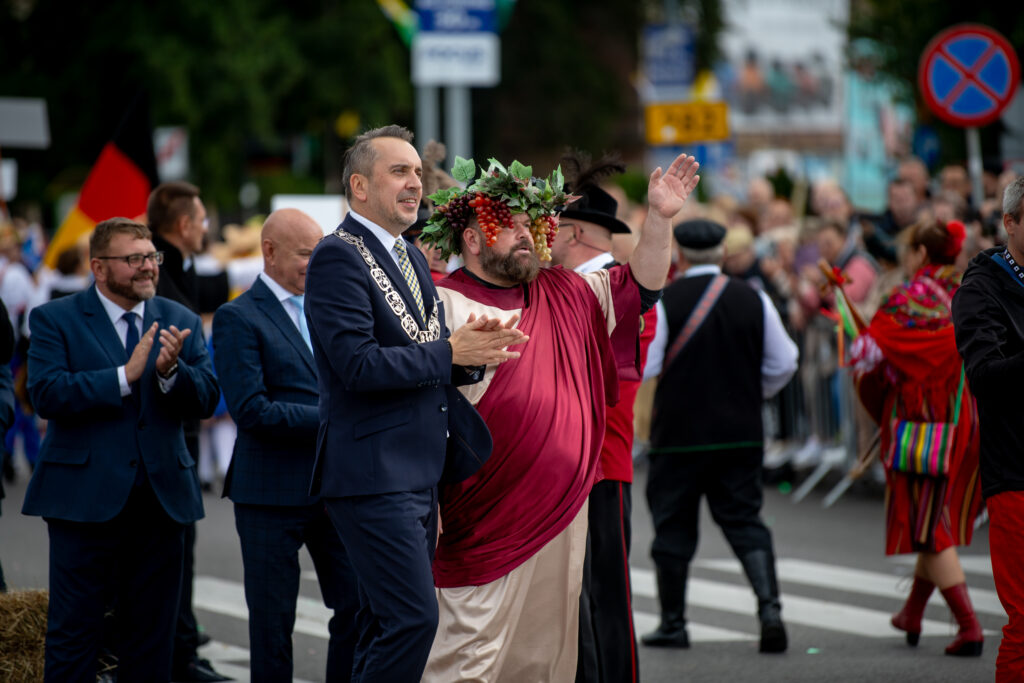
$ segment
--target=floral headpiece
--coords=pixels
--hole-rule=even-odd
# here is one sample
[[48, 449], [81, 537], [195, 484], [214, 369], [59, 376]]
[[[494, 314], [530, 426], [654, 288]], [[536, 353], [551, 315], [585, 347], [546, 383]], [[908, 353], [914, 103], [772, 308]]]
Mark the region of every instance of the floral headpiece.
[[442, 189], [429, 196], [436, 209], [421, 232], [421, 240], [441, 248], [443, 260], [460, 251], [456, 237], [466, 228], [471, 217], [475, 215], [485, 236], [488, 246], [493, 246], [501, 229], [513, 227], [512, 214], [525, 213], [530, 216], [530, 228], [538, 257], [545, 262], [551, 260], [550, 248], [558, 228], [557, 212], [579, 197], [563, 192], [564, 180], [560, 167], [545, 179], [532, 178], [532, 168], [514, 160], [507, 169], [495, 159], [489, 159], [489, 167], [474, 181], [477, 166], [473, 160], [456, 157], [451, 175], [456, 181], [468, 185], [465, 189], [455, 188]]

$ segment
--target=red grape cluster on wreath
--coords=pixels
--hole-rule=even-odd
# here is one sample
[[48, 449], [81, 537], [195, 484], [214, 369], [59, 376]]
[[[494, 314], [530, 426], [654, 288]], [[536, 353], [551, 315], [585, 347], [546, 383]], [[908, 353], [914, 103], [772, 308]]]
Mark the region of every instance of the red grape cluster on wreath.
[[472, 217], [476, 218], [489, 248], [494, 245], [501, 228], [513, 229], [512, 215], [524, 213], [530, 217], [530, 230], [538, 257], [541, 261], [551, 261], [550, 248], [558, 229], [558, 212], [579, 197], [564, 192], [564, 180], [560, 166], [545, 179], [533, 178], [531, 168], [515, 160], [506, 168], [495, 159], [489, 159], [489, 167], [474, 181], [477, 166], [473, 160], [456, 157], [451, 176], [457, 181], [466, 185], [465, 189], [445, 188], [429, 196], [436, 209], [421, 232], [421, 239], [441, 249], [443, 259], [461, 251], [461, 235]]

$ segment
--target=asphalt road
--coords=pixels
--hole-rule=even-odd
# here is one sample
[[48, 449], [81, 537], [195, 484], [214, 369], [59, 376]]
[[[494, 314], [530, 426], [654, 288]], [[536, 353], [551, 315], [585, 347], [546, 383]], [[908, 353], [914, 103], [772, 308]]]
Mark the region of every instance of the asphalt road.
[[[944, 656], [943, 649], [956, 632], [951, 615], [936, 593], [927, 610], [925, 629], [918, 648], [910, 648], [888, 624], [889, 615], [898, 610], [909, 587], [910, 565], [906, 558], [886, 558], [883, 553], [883, 501], [880, 487], [867, 483], [855, 486], [830, 507], [823, 507], [823, 498], [837, 478], [829, 476], [798, 504], [786, 486], [768, 485], [763, 515], [775, 538], [790, 648], [784, 655], [759, 655], [754, 600], [723, 537], [704, 510], [701, 542], [691, 576], [687, 607], [693, 645], [686, 651], [640, 648], [641, 679], [649, 683], [688, 682], [867, 682], [888, 681], [942, 683], [993, 680], [1001, 628], [1006, 620], [995, 596], [988, 554], [988, 527], [982, 526], [962, 554], [973, 599], [987, 633], [984, 655], [974, 660]], [[215, 640], [202, 651], [224, 672], [246, 681], [248, 648], [240, 553], [230, 503], [214, 494], [205, 495], [207, 516], [198, 525], [196, 609], [200, 622]], [[47, 586], [47, 535], [44, 521], [18, 514], [26, 483], [25, 473], [13, 484], [7, 484], [0, 525], [0, 558], [12, 589]], [[325, 617], [309, 557], [303, 554], [302, 602], [294, 642], [296, 680], [322, 681], [326, 654]], [[658, 611], [649, 556], [651, 526], [643, 491], [646, 467], [640, 465], [634, 486], [633, 543], [632, 561], [637, 629], [641, 633], [656, 625]]]

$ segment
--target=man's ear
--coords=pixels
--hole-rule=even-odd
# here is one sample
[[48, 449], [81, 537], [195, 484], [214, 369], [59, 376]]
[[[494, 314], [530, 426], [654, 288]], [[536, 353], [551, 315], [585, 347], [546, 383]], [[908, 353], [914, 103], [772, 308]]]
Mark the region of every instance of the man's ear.
[[104, 270], [102, 260], [95, 258], [91, 258], [89, 265], [94, 278], [98, 282], [106, 282], [106, 274]]
[[190, 214], [186, 213], [178, 216], [175, 220], [173, 226], [173, 232], [176, 236], [183, 237], [188, 228], [192, 218]]
[[369, 188], [368, 178], [362, 174], [354, 173], [350, 178], [350, 186], [353, 196], [362, 202], [366, 202], [368, 195], [368, 186]]
[[475, 256], [479, 256], [483, 246], [482, 241], [483, 237], [481, 232], [475, 228], [467, 227], [462, 232], [463, 252], [467, 251]]

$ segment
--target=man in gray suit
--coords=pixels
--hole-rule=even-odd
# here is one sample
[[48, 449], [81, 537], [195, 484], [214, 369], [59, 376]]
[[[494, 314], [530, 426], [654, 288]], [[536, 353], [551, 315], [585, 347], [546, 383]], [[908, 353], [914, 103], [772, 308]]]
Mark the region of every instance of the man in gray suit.
[[213, 324], [214, 361], [229, 410], [239, 429], [223, 493], [234, 502], [236, 523], [242, 549], [246, 600], [248, 604], [252, 681], [291, 681], [293, 666], [291, 636], [294, 625], [300, 578], [298, 551], [304, 543], [313, 558], [325, 603], [332, 611], [326, 681], [348, 681], [351, 674], [358, 594], [347, 556], [319, 497], [309, 496], [319, 422], [317, 378], [303, 309], [306, 266], [323, 230], [307, 215], [295, 209], [280, 209], [269, 216], [262, 229], [263, 272], [248, 291], [218, 309]]

